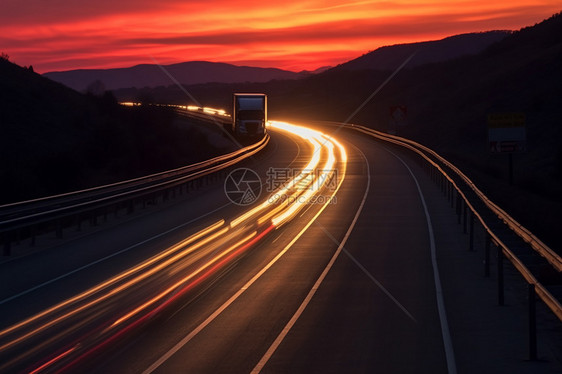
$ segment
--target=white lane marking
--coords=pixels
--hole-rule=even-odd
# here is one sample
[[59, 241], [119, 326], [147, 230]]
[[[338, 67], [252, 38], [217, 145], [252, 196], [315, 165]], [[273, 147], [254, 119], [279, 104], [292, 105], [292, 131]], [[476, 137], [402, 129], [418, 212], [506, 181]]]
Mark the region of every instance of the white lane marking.
[[448, 372], [450, 374], [456, 374], [457, 372], [455, 358], [452, 341], [448, 324], [443, 294], [436, 256], [436, 247], [432, 223], [425, 199], [417, 179], [411, 169], [401, 158], [391, 151], [383, 147], [387, 151], [399, 160], [408, 170], [415, 183], [423, 206], [427, 224], [430, 242], [432, 267], [433, 267], [434, 278], [438, 310], [447, 364]]
[[[189, 221], [154, 236], [132, 245], [112, 254], [87, 264], [54, 278], [19, 293], [11, 296], [0, 301], [0, 305], [11, 301], [62, 279], [109, 259], [156, 239], [166, 235], [176, 230], [186, 226], [198, 220], [214, 213], [233, 204], [228, 203]], [[293, 159], [289, 165], [292, 165], [300, 154], [300, 147], [292, 138], [287, 136], [290, 139], [297, 145], [297, 154]]]
[[[384, 293], [413, 321], [417, 323], [416, 319], [413, 316], [385, 287], [355, 258], [344, 246], [343, 248], [343, 252], [362, 270], [373, 283]], [[335, 238], [322, 226], [320, 226], [321, 230], [337, 245], [339, 244]]]
[[[295, 313], [269, 348], [264, 355], [251, 372], [253, 374], [261, 373], [260, 372], [269, 360], [304, 311], [326, 276], [332, 267], [337, 258], [341, 252], [355, 225], [366, 201], [370, 187], [370, 168], [368, 167], [369, 172], [368, 173], [367, 186], [361, 203], [350, 226], [349, 227], [341, 243], [329, 262]], [[362, 156], [369, 167], [368, 161], [364, 154], [358, 149]]]
[[[283, 250], [253, 277], [238, 291], [214, 312], [204, 321], [156, 361], [141, 374], [150, 374], [159, 367], [197, 335], [201, 331], [207, 326], [227, 308], [239, 297], [254, 283], [270, 268], [277, 262], [308, 229], [316, 220], [329, 204], [324, 204], [312, 218], [294, 238], [285, 246]], [[343, 182], [343, 178], [340, 183], [332, 195], [333, 198], [336, 195]]]
[[47, 281], [0, 301], [0, 305], [13, 300], [50, 284], [65, 278], [69, 276], [92, 266], [142, 245], [161, 237], [181, 228], [218, 211], [230, 205], [230, 202], [189, 221], [149, 238], [134, 244], [112, 254], [87, 264]]

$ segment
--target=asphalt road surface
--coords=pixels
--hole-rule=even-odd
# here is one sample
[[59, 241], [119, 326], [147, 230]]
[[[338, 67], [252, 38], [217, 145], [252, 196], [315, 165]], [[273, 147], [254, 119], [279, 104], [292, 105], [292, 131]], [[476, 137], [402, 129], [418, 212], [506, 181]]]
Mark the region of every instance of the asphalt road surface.
[[[453, 373], [457, 371], [439, 275], [435, 241], [428, 204], [422, 192], [425, 179], [416, 178], [415, 165], [406, 155], [362, 135], [341, 131], [334, 135], [340, 144], [327, 144], [329, 139], [271, 129], [272, 142], [265, 152], [244, 165], [260, 174], [263, 190], [258, 200], [244, 207], [229, 202], [222, 181], [144, 210], [132, 216], [112, 218], [105, 225], [68, 234], [64, 243], [45, 238], [42, 249], [0, 264], [0, 371], [123, 373], [373, 373]], [[290, 206], [277, 210], [267, 205], [272, 169], [279, 176], [297, 177], [312, 164], [314, 168], [299, 183], [310, 182], [308, 187], [293, 194], [294, 198], [313, 190], [314, 196], [289, 213]], [[246, 212], [262, 205], [266, 208], [247, 217]], [[320, 175], [330, 165], [325, 184]], [[328, 134], [335, 131], [334, 127], [321, 130]]]

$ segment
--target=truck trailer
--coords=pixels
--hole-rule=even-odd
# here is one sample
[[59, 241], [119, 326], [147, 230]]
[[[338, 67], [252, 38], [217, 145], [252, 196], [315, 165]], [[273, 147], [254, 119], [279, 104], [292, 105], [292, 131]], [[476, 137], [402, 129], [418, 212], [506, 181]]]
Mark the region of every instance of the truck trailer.
[[235, 136], [240, 138], [249, 137], [262, 137], [266, 134], [267, 111], [267, 95], [260, 93], [234, 93], [233, 98], [232, 131]]

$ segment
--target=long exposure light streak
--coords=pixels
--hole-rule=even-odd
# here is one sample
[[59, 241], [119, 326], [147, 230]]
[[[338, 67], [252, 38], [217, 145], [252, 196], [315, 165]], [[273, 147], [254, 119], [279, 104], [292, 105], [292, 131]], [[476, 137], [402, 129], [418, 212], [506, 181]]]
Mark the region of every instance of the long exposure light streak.
[[[185, 239], [157, 255], [126, 271], [86, 291], [64, 301], [31, 317], [0, 331], [0, 338], [5, 335], [25, 326], [26, 325], [39, 319], [68, 305], [78, 301], [99, 291], [123, 279], [128, 276], [137, 272], [153, 264], [166, 256], [203, 237], [224, 224], [224, 219], [198, 232]], [[9, 346], [4, 345], [0, 345], [0, 352]]]
[[[57, 304], [0, 330], [0, 371], [7, 369], [16, 361], [42, 355], [29, 370], [36, 373], [48, 370], [72, 367], [80, 360], [111, 344], [128, 332], [139, 327], [150, 318], [233, 261], [276, 229], [288, 223], [319, 194], [326, 189], [326, 183], [332, 177], [336, 168], [340, 167], [340, 180], [336, 189], [331, 191], [331, 198], [335, 195], [345, 176], [347, 157], [344, 147], [332, 137], [307, 127], [281, 122], [270, 122], [268, 128], [299, 138], [308, 145], [309, 158], [300, 173], [271, 193], [263, 202], [230, 220], [222, 219], [118, 274]], [[7, 360], [1, 360], [17, 347], [25, 347], [24, 343], [31, 347]], [[73, 334], [80, 337], [70, 341], [64, 338]], [[121, 304], [131, 306], [124, 311]], [[40, 341], [48, 341], [47, 347]]]
[[120, 318], [113, 323], [110, 327], [114, 327], [158, 301], [168, 295], [177, 288], [189, 280], [193, 278], [218, 261], [222, 258], [242, 245], [256, 235], [255, 231], [225, 250], [221, 252], [196, 270], [178, 281], [168, 288]]

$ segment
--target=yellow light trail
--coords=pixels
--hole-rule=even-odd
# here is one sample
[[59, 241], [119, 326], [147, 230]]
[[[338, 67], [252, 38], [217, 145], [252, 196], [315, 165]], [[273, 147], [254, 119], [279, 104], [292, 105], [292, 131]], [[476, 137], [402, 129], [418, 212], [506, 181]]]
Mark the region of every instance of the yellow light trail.
[[[336, 147], [340, 156], [339, 160], [343, 173], [331, 198], [335, 195], [344, 179], [347, 159], [345, 148], [335, 139], [319, 131], [305, 127], [282, 122], [270, 121], [268, 126], [273, 129], [286, 132], [303, 139], [310, 146], [311, 158], [301, 172], [290, 181], [279, 188], [264, 202], [231, 220], [229, 225], [225, 226], [225, 220], [221, 220], [205, 228], [150, 258], [89, 289], [0, 331], [0, 338], [29, 326], [27, 331], [0, 346], [0, 353], [49, 328], [83, 312], [90, 310], [96, 305], [115, 297], [150, 279], [155, 285], [156, 277], [161, 274], [171, 281], [177, 275], [181, 277], [149, 299], [140, 301], [136, 307], [113, 321], [99, 334], [103, 334], [122, 326], [112, 333], [114, 336], [138, 325], [143, 319], [165, 307], [175, 298], [175, 290], [181, 289], [181, 293], [187, 292], [191, 285], [203, 280], [257, 242], [274, 229], [288, 222], [317, 194], [321, 192], [332, 174], [337, 163]], [[203, 108], [188, 106], [188, 110], [203, 110], [210, 113], [212, 108]], [[183, 271], [201, 261], [194, 270], [182, 276]], [[73, 322], [69, 332], [82, 326]], [[67, 354], [75, 354], [74, 349], [56, 358], [65, 358]], [[134, 322], [124, 323], [143, 313], [144, 317], [134, 319]], [[214, 114], [223, 115], [223, 111], [212, 109]], [[263, 225], [269, 222], [272, 224], [264, 230]], [[218, 251], [215, 255], [207, 259], [214, 251]], [[327, 160], [319, 167], [322, 158]]]
[[[298, 133], [305, 134], [314, 145], [315, 143], [315, 152], [313, 157], [317, 164], [320, 159], [320, 148], [323, 147], [327, 148], [328, 154], [328, 158], [322, 169], [325, 170], [332, 170], [335, 164], [334, 144], [329, 138], [319, 131], [288, 124], [281, 124], [280, 128], [290, 129]], [[297, 213], [305, 204], [309, 203], [311, 199], [320, 189], [327, 179], [328, 178], [322, 178], [322, 182], [317, 191], [315, 191], [314, 184], [319, 179], [318, 175], [309, 182], [305, 191], [287, 210], [272, 218], [272, 222], [275, 226], [279, 226], [294, 217]]]
[[[280, 198], [283, 196], [287, 196], [287, 192], [291, 187], [296, 185], [311, 173], [317, 166], [320, 161], [321, 153], [321, 144], [318, 140], [321, 133], [318, 132], [305, 127], [293, 125], [284, 122], [270, 121], [270, 127], [283, 131], [289, 132], [302, 138], [309, 141], [313, 148], [312, 157], [308, 164], [304, 167], [302, 172], [274, 193], [274, 196], [278, 196]], [[258, 206], [245, 213], [239, 217], [231, 221], [230, 226], [234, 227], [247, 220], [262, 211], [270, 207], [275, 201], [270, 201], [269, 199]], [[264, 222], [263, 220], [258, 220], [259, 223]]]
[[253, 232], [214, 257], [189, 275], [181, 279], [165, 290], [117, 320], [109, 327], [112, 328], [137, 314], [151, 305], [168, 295], [177, 288], [203, 271], [240, 246], [255, 236], [258, 232]]
[[[127, 271], [116, 276], [101, 284], [71, 298], [4, 330], [0, 332], [1, 336], [23, 327], [64, 307], [104, 289], [122, 279], [141, 270], [190, 243], [203, 237], [224, 224], [224, 220], [222, 220], [193, 235], [162, 253]], [[79, 312], [104, 300], [127, 287], [132, 285], [138, 281], [147, 277], [155, 272], [154, 268], [153, 270], [138, 277], [100, 297], [49, 322], [41, 326], [6, 344], [0, 346], [0, 351], [4, 350], [21, 341], [39, 332], [43, 331], [47, 328]], [[172, 258], [175, 259], [182, 257], [218, 236], [217, 233], [193, 247], [190, 247], [188, 253], [183, 253], [183, 256], [176, 256]], [[219, 233], [221, 234], [229, 230], [225, 226]], [[165, 264], [173, 262], [169, 260]], [[159, 268], [163, 267], [161, 264]]]

